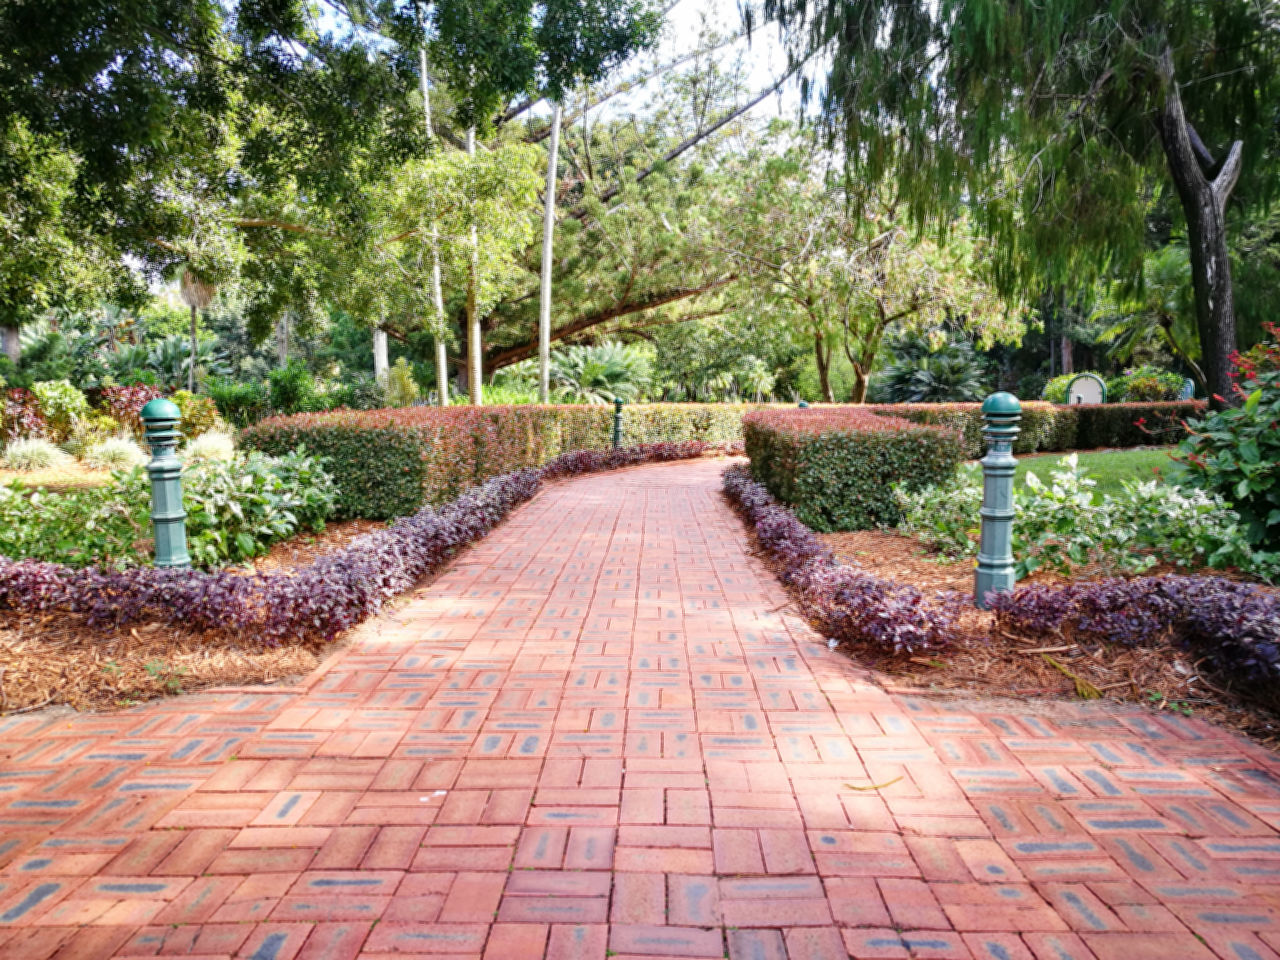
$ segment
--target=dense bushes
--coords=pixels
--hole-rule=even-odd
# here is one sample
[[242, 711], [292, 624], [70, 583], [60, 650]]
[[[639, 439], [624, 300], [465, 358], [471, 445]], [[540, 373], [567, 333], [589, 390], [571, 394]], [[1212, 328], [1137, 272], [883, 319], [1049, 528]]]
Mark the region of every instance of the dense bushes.
[[1280, 678], [1280, 595], [1246, 584], [1217, 577], [1163, 576], [1133, 579], [1115, 579], [1058, 586], [1041, 585], [1025, 587], [993, 598], [998, 623], [1007, 629], [1035, 637], [1057, 636], [1133, 646], [1148, 645], [1167, 640], [1190, 650], [1198, 657], [1206, 657], [1222, 672], [1276, 703], [1276, 685]]
[[956, 430], [940, 426], [925, 426], [855, 408], [792, 411], [757, 411], [744, 417], [744, 439], [753, 477], [778, 499], [792, 506], [800, 519], [814, 529], [822, 531], [862, 529], [896, 522], [901, 514], [892, 490], [896, 483], [913, 490], [941, 483], [951, 477], [964, 455], [962, 440]]
[[[923, 424], [944, 426], [959, 432], [963, 441], [965, 458], [977, 459], [985, 453], [986, 445], [982, 432], [984, 423], [980, 403], [947, 403], [943, 404], [903, 404], [870, 406], [870, 410], [880, 415], [900, 418]], [[1014, 453], [1051, 452], [1070, 450], [1074, 447], [1076, 438], [1076, 408], [1037, 402], [1022, 403], [1022, 416], [1019, 435], [1014, 444]]]
[[[1241, 365], [1243, 402], [1240, 406], [1210, 413], [1202, 420], [1189, 423], [1190, 434], [1178, 457], [1186, 464], [1188, 482], [1230, 499], [1245, 521], [1250, 542], [1280, 552], [1280, 340], [1259, 347]], [[1274, 325], [1271, 332], [1280, 333]]]
[[832, 641], [866, 642], [888, 653], [917, 653], [945, 646], [956, 639], [956, 622], [968, 599], [955, 592], [925, 594], [912, 586], [876, 577], [860, 568], [836, 562], [827, 548], [793, 513], [776, 503], [764, 487], [753, 481], [746, 470], [737, 466], [724, 472], [724, 492], [750, 523], [762, 547], [776, 563], [780, 578], [795, 591], [803, 609]]
[[[1280, 556], [1251, 550], [1242, 533], [1239, 515], [1222, 498], [1154, 481], [1124, 480], [1120, 493], [1097, 497], [1093, 482], [1072, 456], [1049, 475], [1048, 484], [1029, 472], [1024, 485], [1015, 488], [1012, 546], [1019, 578], [1042, 567], [1069, 576], [1084, 566], [1109, 573], [1142, 573], [1161, 562], [1187, 567], [1234, 567], [1265, 580], [1280, 579]], [[900, 529], [954, 559], [976, 555], [982, 483], [977, 467], [962, 470], [950, 483], [913, 492], [898, 492], [904, 516]]]
[[[188, 466], [183, 477], [189, 551], [194, 565], [205, 568], [250, 559], [302, 528], [320, 530], [332, 511], [335, 494], [332, 482], [312, 456], [295, 452], [276, 459], [257, 453], [221, 461], [203, 461]], [[150, 495], [147, 475], [140, 467], [127, 472], [116, 472], [105, 486], [64, 493], [30, 490], [18, 484], [0, 486], [0, 555], [13, 559], [29, 558], [82, 566], [128, 567], [150, 562]]]
[[[600, 406], [528, 406], [512, 407], [416, 407], [360, 412], [344, 411], [267, 419], [244, 432], [244, 445], [279, 455], [300, 445], [325, 458], [339, 490], [337, 510], [341, 516], [386, 519], [413, 513], [424, 503], [440, 503], [493, 476], [523, 468], [538, 467], [566, 450], [604, 450], [611, 445], [612, 409]], [[704, 405], [641, 405], [625, 408], [623, 441], [626, 446], [689, 441], [719, 444], [734, 438], [742, 408]]]
[[1205, 409], [1204, 401], [1178, 402], [1083, 404], [1069, 408], [1076, 412], [1077, 426], [1073, 449], [1122, 448], [1146, 445], [1176, 444], [1186, 436], [1185, 420], [1203, 413]]
[[1149, 365], [1145, 365], [1134, 369], [1126, 370], [1121, 375], [1106, 381], [1108, 402], [1165, 402], [1178, 400], [1185, 383], [1185, 378], [1173, 372]]
[[[0, 560], [0, 607], [28, 612], [61, 611], [83, 614], [91, 626], [119, 626], [154, 619], [266, 645], [330, 638], [378, 611], [387, 599], [407, 589], [465, 545], [482, 537], [518, 504], [530, 498], [541, 484], [542, 471], [523, 470], [494, 478], [437, 510], [426, 508], [382, 530], [356, 538], [344, 548], [290, 573], [245, 575], [230, 571], [178, 571], [147, 567], [113, 571], [93, 567], [77, 569], [50, 562]], [[627, 462], [698, 455], [701, 444], [563, 456], [554, 467], [559, 475]]]
[[263, 383], [249, 383], [214, 379], [208, 383], [208, 392], [222, 418], [237, 428], [245, 428], [259, 421], [268, 414], [270, 405], [268, 389]]

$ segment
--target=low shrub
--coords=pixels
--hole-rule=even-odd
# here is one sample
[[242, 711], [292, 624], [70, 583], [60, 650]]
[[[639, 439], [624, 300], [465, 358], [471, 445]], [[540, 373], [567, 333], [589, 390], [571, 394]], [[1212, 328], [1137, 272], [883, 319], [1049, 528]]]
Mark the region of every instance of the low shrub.
[[[0, 608], [36, 613], [56, 610], [84, 615], [90, 626], [120, 626], [152, 619], [257, 642], [266, 646], [330, 639], [378, 611], [388, 599], [408, 589], [465, 545], [481, 538], [516, 506], [534, 496], [542, 482], [541, 470], [522, 470], [493, 478], [437, 510], [428, 507], [381, 530], [355, 538], [346, 547], [291, 573], [270, 574], [147, 568], [108, 570], [91, 567], [75, 569], [57, 563], [0, 559]], [[639, 462], [645, 455], [620, 450], [619, 454]], [[666, 445], [653, 454], [668, 457], [675, 452]]]
[[387, 380], [384, 391], [387, 406], [395, 408], [409, 407], [418, 399], [420, 392], [411, 367], [406, 358], [400, 357], [387, 372]]
[[51, 469], [69, 463], [72, 458], [66, 453], [50, 441], [37, 437], [30, 437], [12, 441], [5, 448], [0, 458], [0, 462], [8, 469], [21, 472], [31, 472]]
[[128, 470], [146, 463], [149, 456], [129, 437], [108, 437], [86, 447], [82, 459], [86, 466], [99, 470]]
[[945, 647], [957, 638], [956, 622], [968, 599], [954, 591], [926, 594], [909, 585], [882, 579], [859, 568], [836, 562], [822, 541], [790, 511], [778, 504], [763, 486], [753, 480], [747, 470], [736, 466], [724, 472], [724, 490], [729, 499], [744, 516], [765, 551], [777, 565], [780, 578], [795, 592], [804, 613], [816, 622], [832, 642], [863, 642], [891, 654], [914, 654]]
[[185, 463], [192, 463], [209, 460], [231, 460], [236, 450], [235, 440], [230, 434], [216, 430], [210, 430], [193, 439], [189, 440], [183, 445], [180, 456]]
[[122, 431], [121, 424], [109, 415], [93, 411], [89, 416], [77, 421], [70, 437], [64, 442], [63, 447], [67, 452], [79, 458], [83, 458], [87, 451], [107, 441], [119, 437]]
[[1168, 641], [1210, 661], [1221, 674], [1275, 705], [1280, 674], [1280, 594], [1224, 578], [1171, 575], [1132, 579], [1114, 579], [1057, 586], [1040, 585], [1024, 587], [992, 598], [998, 624], [1010, 631], [1038, 637], [1056, 636], [1131, 646], [1145, 646]]
[[49, 433], [48, 425], [40, 411], [39, 402], [34, 393], [24, 388], [16, 387], [5, 391], [3, 408], [0, 418], [0, 439], [7, 443], [19, 439], [47, 437]]
[[84, 394], [66, 379], [33, 383], [31, 390], [39, 404], [40, 411], [48, 427], [50, 436], [58, 443], [70, 437], [76, 423], [90, 414], [90, 407]]
[[110, 386], [101, 388], [99, 402], [110, 416], [140, 440], [144, 437], [144, 426], [140, 417], [140, 411], [148, 402], [162, 395], [161, 391], [152, 386], [139, 384], [130, 386]]
[[274, 413], [287, 415], [302, 412], [316, 411], [319, 407], [317, 386], [314, 378], [302, 361], [294, 357], [283, 367], [271, 370], [268, 375], [268, 406]]
[[1177, 443], [1186, 437], [1185, 421], [1204, 412], [1205, 404], [1201, 401], [1179, 402], [1082, 404], [1073, 406], [1077, 419], [1075, 449], [1124, 448], [1147, 445], [1165, 445]]
[[301, 450], [275, 458], [256, 452], [223, 460], [199, 460], [184, 472], [184, 504], [188, 514], [187, 527], [188, 548], [194, 566], [211, 568], [228, 562], [245, 562], [266, 552], [273, 543], [289, 538], [300, 530], [321, 531], [332, 512], [338, 491], [318, 460]]
[[181, 412], [181, 419], [179, 429], [184, 438], [190, 439], [198, 437], [215, 426], [218, 416], [216, 405], [210, 397], [183, 390], [175, 391], [171, 398]]
[[[1242, 535], [1239, 515], [1221, 498], [1153, 481], [1124, 481], [1121, 494], [1096, 497], [1093, 482], [1072, 455], [1044, 482], [1030, 472], [1024, 486], [1015, 487], [1012, 544], [1019, 578], [1042, 567], [1069, 576], [1084, 566], [1110, 573], [1142, 573], [1161, 562], [1186, 567], [1235, 567], [1266, 580], [1280, 578], [1280, 557], [1250, 550]], [[952, 560], [976, 555], [983, 487], [979, 469], [965, 468], [949, 483], [916, 491], [897, 491], [904, 518], [899, 529], [931, 546]]]
[[1124, 371], [1121, 375], [1106, 381], [1108, 402], [1171, 402], [1179, 399], [1186, 377], [1148, 364], [1138, 368]]
[[819, 531], [853, 530], [896, 524], [901, 515], [892, 490], [896, 483], [911, 491], [950, 479], [965, 453], [959, 432], [945, 427], [921, 425], [855, 408], [792, 411], [756, 411], [744, 417], [745, 443], [753, 477], [767, 488], [771, 494], [792, 507], [802, 521]]
[[[183, 472], [183, 497], [187, 515], [188, 546], [194, 566], [210, 568], [259, 556], [273, 543], [303, 529], [321, 529], [336, 496], [331, 481], [314, 458], [299, 452], [275, 459], [259, 453], [229, 461], [204, 461]], [[53, 561], [73, 566], [131, 567], [150, 563], [149, 479], [142, 468], [116, 472], [103, 487], [65, 493], [29, 490], [17, 484], [5, 487], [0, 509], [0, 556]]]
[[1177, 457], [1186, 465], [1186, 482], [1230, 500], [1243, 517], [1250, 542], [1269, 550], [1280, 551], [1280, 339], [1257, 350], [1241, 365], [1243, 404], [1208, 414], [1202, 419], [1189, 422], [1189, 434]]
[[207, 385], [208, 395], [213, 401], [221, 417], [230, 424], [238, 428], [245, 428], [267, 416], [270, 406], [270, 400], [267, 387], [260, 382], [246, 383], [229, 380], [213, 379]]

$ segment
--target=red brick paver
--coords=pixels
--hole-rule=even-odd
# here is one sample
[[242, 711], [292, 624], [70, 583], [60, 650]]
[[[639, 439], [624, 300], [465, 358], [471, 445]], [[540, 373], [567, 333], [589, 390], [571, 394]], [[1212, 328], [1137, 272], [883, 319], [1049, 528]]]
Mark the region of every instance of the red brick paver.
[[965, 706], [889, 695], [790, 615], [782, 588], [752, 559], [740, 524], [718, 496], [720, 464], [696, 461], [593, 476], [551, 487], [402, 608], [359, 631], [352, 644], [298, 688], [191, 695], [112, 715], [0, 718], [0, 957], [10, 960], [168, 956], [270, 960], [445, 958], [729, 957], [738, 960], [910, 957], [1021, 959], [1280, 958], [1280, 765], [1270, 753], [1196, 720], [1082, 707]]

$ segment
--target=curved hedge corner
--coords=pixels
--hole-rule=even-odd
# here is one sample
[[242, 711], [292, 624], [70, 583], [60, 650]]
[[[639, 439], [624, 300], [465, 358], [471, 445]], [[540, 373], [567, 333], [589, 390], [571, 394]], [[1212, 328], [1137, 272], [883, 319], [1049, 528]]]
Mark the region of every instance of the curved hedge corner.
[[1210, 660], [1219, 671], [1274, 705], [1280, 700], [1276, 685], [1280, 678], [1280, 594], [1248, 584], [1219, 577], [1169, 575], [1131, 579], [1112, 579], [1059, 586], [1031, 585], [992, 598], [998, 625], [1030, 635], [1072, 635], [1087, 640], [1143, 647], [1167, 640]]
[[913, 490], [946, 482], [965, 458], [962, 437], [957, 430], [942, 426], [922, 425], [855, 407], [842, 409], [776, 410], [752, 412], [743, 419], [746, 452], [751, 461], [751, 474], [778, 499], [792, 507], [801, 521], [818, 531], [855, 530], [896, 523], [901, 514], [892, 490], [898, 482]]
[[143, 568], [110, 571], [93, 568], [71, 568], [50, 562], [0, 560], [0, 608], [30, 613], [61, 611], [85, 615], [90, 626], [117, 626], [146, 621], [165, 622], [276, 646], [280, 643], [330, 639], [377, 612], [386, 600], [408, 589], [465, 545], [482, 538], [516, 506], [534, 496], [543, 480], [634, 464], [701, 456], [706, 447], [699, 443], [653, 445], [605, 451], [573, 451], [552, 460], [541, 469], [525, 469], [495, 477], [436, 510], [429, 507], [395, 522], [392, 526], [354, 539], [346, 547], [293, 572], [273, 574]]
[[762, 547], [778, 565], [780, 578], [796, 593], [804, 614], [812, 618], [832, 641], [869, 642], [887, 653], [910, 654], [945, 647], [957, 639], [956, 623], [969, 598], [956, 592], [923, 593], [912, 586], [879, 578], [855, 566], [837, 562], [823, 543], [790, 511], [776, 503], [764, 487], [753, 481], [745, 468], [733, 467], [724, 472], [723, 491], [752, 527]]

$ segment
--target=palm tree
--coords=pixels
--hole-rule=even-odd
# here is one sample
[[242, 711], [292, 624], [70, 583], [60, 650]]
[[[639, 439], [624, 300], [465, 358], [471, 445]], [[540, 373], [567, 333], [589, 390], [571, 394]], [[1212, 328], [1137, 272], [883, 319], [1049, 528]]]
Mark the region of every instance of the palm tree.
[[981, 361], [968, 340], [962, 337], [949, 336], [937, 330], [926, 333], [907, 331], [899, 335], [891, 347], [895, 360], [878, 380], [876, 387], [876, 398], [882, 402], [904, 403], [963, 402], [980, 400], [986, 393], [985, 372]]
[[196, 370], [199, 353], [197, 333], [197, 319], [198, 311], [205, 309], [213, 299], [216, 291], [213, 285], [204, 281], [188, 269], [181, 274], [180, 292], [182, 301], [190, 308], [190, 361], [188, 367], [187, 390], [194, 393], [196, 386]]
[[650, 384], [651, 372], [648, 358], [633, 346], [611, 343], [590, 346], [575, 345], [554, 352], [551, 357], [552, 375], [559, 400], [601, 404], [612, 402], [616, 399], [631, 401], [640, 397]]

